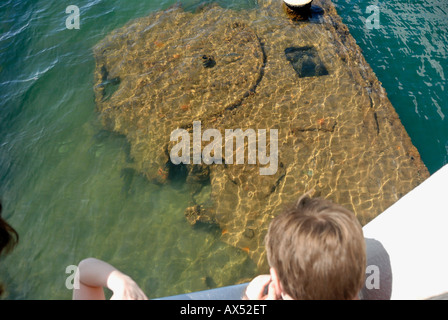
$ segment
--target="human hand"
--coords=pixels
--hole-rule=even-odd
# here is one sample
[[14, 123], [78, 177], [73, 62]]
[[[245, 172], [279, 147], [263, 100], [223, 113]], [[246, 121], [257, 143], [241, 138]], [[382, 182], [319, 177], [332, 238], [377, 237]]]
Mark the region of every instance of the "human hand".
[[[277, 300], [277, 297], [275, 291], [274, 285], [270, 275], [261, 275], [256, 277], [251, 281], [246, 289], [246, 296], [248, 300]], [[265, 294], [267, 286], [267, 294]]]
[[107, 282], [107, 287], [114, 292], [112, 296], [110, 300], [148, 300], [147, 296], [143, 292], [133, 279], [128, 276], [117, 270], [112, 272], [109, 276]]

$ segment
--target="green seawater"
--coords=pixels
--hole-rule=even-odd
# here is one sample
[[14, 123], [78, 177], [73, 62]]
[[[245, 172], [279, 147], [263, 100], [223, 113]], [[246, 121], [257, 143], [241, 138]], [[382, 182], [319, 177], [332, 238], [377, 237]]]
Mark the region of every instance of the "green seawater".
[[[67, 277], [66, 268], [89, 256], [105, 260], [132, 276], [150, 298], [200, 290], [247, 281], [259, 272], [245, 253], [220, 241], [221, 230], [209, 225], [190, 226], [182, 213], [190, 203], [186, 184], [174, 182], [162, 187], [152, 184], [129, 168], [128, 145], [125, 139], [103, 129], [96, 114], [93, 91], [93, 72], [95, 65], [92, 48], [111, 31], [134, 19], [178, 3], [174, 1], [75, 0], [71, 1], [6, 0], [0, 3], [0, 194], [4, 210], [3, 215], [20, 234], [20, 242], [13, 252], [0, 260], [0, 281], [7, 287], [2, 299], [71, 299], [72, 292], [66, 286]], [[448, 5], [446, 1], [417, 0], [366, 1], [334, 0], [335, 5], [387, 92], [413, 142], [431, 173], [448, 162], [448, 99], [445, 91], [448, 56]], [[67, 30], [65, 23], [67, 16], [65, 10], [68, 5], [77, 5], [80, 9], [80, 29]], [[373, 4], [380, 8], [380, 29], [366, 29], [366, 7]], [[217, 1], [223, 7], [242, 10], [258, 6], [255, 0]], [[182, 2], [186, 10], [194, 10], [206, 2], [187, 0]]]
[[[382, 83], [405, 128], [419, 152], [430, 173], [433, 173], [448, 163], [448, 95], [447, 89], [448, 67], [448, 1], [422, 0], [365, 1], [361, 0], [333, 0], [338, 12], [363, 51], [364, 56]], [[379, 29], [366, 27], [373, 22], [374, 11], [368, 10], [369, 6], [375, 6], [379, 9]]]

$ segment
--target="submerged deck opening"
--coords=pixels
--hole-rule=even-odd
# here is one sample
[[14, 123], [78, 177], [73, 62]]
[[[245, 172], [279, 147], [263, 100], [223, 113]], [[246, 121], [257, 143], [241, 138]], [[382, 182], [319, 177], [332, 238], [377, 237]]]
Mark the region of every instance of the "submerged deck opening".
[[322, 61], [319, 56], [317, 51], [314, 47], [308, 46], [303, 47], [289, 47], [285, 49], [285, 55], [287, 60], [289, 61], [299, 77], [301, 78], [308, 77], [315, 77], [319, 76], [328, 75], [329, 73], [327, 69]]

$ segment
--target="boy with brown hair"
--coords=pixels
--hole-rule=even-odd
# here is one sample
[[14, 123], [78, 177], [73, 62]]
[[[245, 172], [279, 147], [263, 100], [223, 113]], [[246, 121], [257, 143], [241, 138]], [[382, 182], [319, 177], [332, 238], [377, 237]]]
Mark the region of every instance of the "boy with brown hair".
[[270, 275], [261, 275], [252, 280], [246, 290], [246, 298], [251, 300], [268, 299], [304, 299], [320, 300], [333, 299], [338, 300], [357, 299], [365, 279], [366, 257], [366, 251], [365, 242], [361, 225], [353, 213], [345, 208], [330, 201], [318, 198], [313, 198], [304, 194], [295, 205], [289, 208], [275, 218], [271, 223], [265, 240], [267, 257], [270, 268]]

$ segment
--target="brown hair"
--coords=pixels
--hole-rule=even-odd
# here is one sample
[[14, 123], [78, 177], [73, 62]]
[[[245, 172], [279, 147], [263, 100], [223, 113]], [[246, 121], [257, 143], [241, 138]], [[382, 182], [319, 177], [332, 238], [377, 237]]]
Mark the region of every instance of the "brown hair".
[[[0, 255], [3, 253], [8, 253], [15, 247], [19, 240], [19, 236], [15, 229], [10, 226], [1, 216], [2, 206], [0, 201]], [[3, 286], [4, 285], [0, 284], [0, 295], [2, 295], [4, 290]]]
[[311, 299], [315, 300], [334, 299], [355, 299], [361, 289], [365, 278], [366, 256], [365, 242], [361, 225], [353, 213], [345, 208], [330, 201], [318, 198], [313, 199], [305, 195], [298, 200], [297, 204], [286, 210], [271, 222], [266, 238], [266, 246], [268, 262], [277, 272], [283, 291], [295, 299]]
[[5, 221], [1, 216], [2, 208], [1, 201], [0, 204], [0, 254], [5, 253], [9, 253], [15, 246], [18, 242], [19, 238], [19, 236], [15, 229], [10, 226], [7, 221]]

